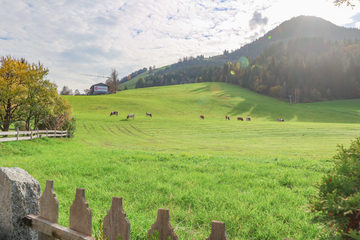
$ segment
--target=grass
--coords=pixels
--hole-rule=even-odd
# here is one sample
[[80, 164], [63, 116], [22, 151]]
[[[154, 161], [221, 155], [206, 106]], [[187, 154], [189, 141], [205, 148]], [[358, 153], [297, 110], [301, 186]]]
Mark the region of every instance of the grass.
[[[0, 166], [9, 167], [17, 166], [26, 170], [39, 181], [43, 189], [47, 179], [52, 179], [60, 204], [60, 224], [68, 227], [69, 209], [75, 196], [76, 188], [85, 188], [87, 200], [93, 212], [93, 228], [97, 227], [98, 219], [103, 218], [110, 208], [112, 196], [123, 197], [124, 209], [131, 223], [131, 239], [145, 239], [147, 232], [155, 221], [158, 208], [170, 209], [171, 223], [180, 239], [203, 239], [210, 235], [212, 220], [225, 221], [229, 239], [315, 239], [322, 229], [311, 223], [312, 216], [305, 212], [308, 199], [316, 191], [311, 185], [320, 179], [332, 166], [331, 158], [336, 152], [336, 144], [349, 145], [350, 141], [359, 135], [359, 100], [339, 101], [292, 105], [259, 95], [235, 86], [218, 83], [203, 83], [165, 87], [130, 90], [106, 96], [72, 96], [67, 98], [73, 106], [78, 125], [78, 131], [74, 139], [38, 139], [31, 141], [0, 143]], [[252, 116], [252, 122], [234, 121], [237, 116]], [[135, 120], [125, 120], [128, 113], [135, 113]], [[119, 111], [119, 116], [109, 116], [111, 111]], [[153, 114], [153, 118], [145, 117], [147, 110]], [[224, 115], [229, 115], [232, 121], [225, 121]], [[284, 118], [286, 122], [276, 122], [276, 118]], [[198, 118], [204, 114], [204, 121]]]

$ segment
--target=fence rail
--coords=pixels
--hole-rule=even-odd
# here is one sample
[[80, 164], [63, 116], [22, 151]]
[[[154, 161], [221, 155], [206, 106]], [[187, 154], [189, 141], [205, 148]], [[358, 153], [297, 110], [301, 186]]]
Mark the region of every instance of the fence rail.
[[[85, 197], [85, 189], [77, 188], [74, 202], [70, 208], [70, 227], [66, 228], [58, 224], [59, 208], [59, 202], [53, 187], [53, 180], [47, 180], [45, 189], [40, 199], [40, 207], [39, 216], [32, 215], [28, 215], [22, 219], [25, 225], [34, 229], [39, 233], [38, 239], [45, 240], [55, 239], [80, 240], [95, 240], [91, 237], [92, 233], [92, 212]], [[113, 240], [117, 240], [120, 235], [122, 240], [130, 240], [130, 223], [123, 209], [122, 202], [122, 198], [117, 197], [113, 197], [111, 207], [104, 219], [103, 226], [104, 239]], [[169, 210], [163, 209], [158, 209], [157, 219], [148, 232], [148, 237], [152, 238], [157, 235], [156, 239], [163, 240], [177, 240], [178, 238], [173, 228], [170, 223], [169, 214]], [[212, 221], [211, 235], [205, 240], [229, 240], [226, 233], [224, 222]]]
[[[63, 131], [55, 130], [37, 130], [23, 131], [19, 131], [17, 128], [16, 131], [14, 131], [0, 132], [0, 136], [4, 136], [0, 138], [0, 142], [14, 141], [25, 140], [29, 140], [37, 138], [46, 137], [69, 137], [69, 131], [67, 130]], [[13, 137], [8, 137], [11, 136]]]

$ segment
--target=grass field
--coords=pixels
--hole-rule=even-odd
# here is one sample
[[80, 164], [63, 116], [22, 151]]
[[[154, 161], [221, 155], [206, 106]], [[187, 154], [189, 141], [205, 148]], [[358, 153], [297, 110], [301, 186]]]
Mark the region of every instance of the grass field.
[[[203, 239], [210, 236], [211, 220], [225, 221], [229, 239], [314, 239], [321, 231], [320, 227], [311, 223], [312, 216], [305, 212], [309, 195], [315, 194], [313, 183], [321, 179], [325, 172], [332, 167], [332, 156], [336, 154], [336, 144], [349, 145], [351, 139], [359, 136], [360, 100], [339, 101], [292, 105], [230, 85], [218, 83], [203, 83], [165, 87], [130, 90], [107, 96], [72, 96], [66, 97], [73, 106], [77, 121], [78, 130], [74, 139], [40, 139], [23, 142], [8, 142], [0, 144], [0, 166], [22, 168], [38, 179], [43, 189], [48, 178], [54, 180], [55, 190], [60, 202], [60, 224], [68, 227], [69, 209], [75, 195], [76, 188], [85, 188], [87, 199], [93, 211], [93, 225], [95, 230], [99, 219], [105, 216], [110, 207], [112, 196], [123, 197], [124, 209], [131, 223], [131, 239], [145, 239], [147, 231], [155, 221], [158, 208], [170, 209], [171, 222], [180, 239]], [[252, 116], [252, 122], [235, 121], [236, 116]], [[135, 113], [135, 120], [125, 120], [128, 113]], [[109, 116], [111, 111], [119, 111], [119, 116]], [[153, 118], [146, 117], [145, 112], [152, 112]], [[232, 121], [225, 121], [224, 115], [229, 115]], [[276, 118], [284, 118], [286, 122], [276, 122]], [[204, 114], [204, 121], [198, 118]]]

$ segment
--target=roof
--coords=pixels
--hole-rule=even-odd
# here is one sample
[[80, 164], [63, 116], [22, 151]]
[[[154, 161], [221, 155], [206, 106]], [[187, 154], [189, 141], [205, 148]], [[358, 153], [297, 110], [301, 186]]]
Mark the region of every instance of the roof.
[[95, 86], [105, 86], [109, 87], [109, 85], [102, 83], [98, 83], [93, 85], [89, 88], [91, 88]]

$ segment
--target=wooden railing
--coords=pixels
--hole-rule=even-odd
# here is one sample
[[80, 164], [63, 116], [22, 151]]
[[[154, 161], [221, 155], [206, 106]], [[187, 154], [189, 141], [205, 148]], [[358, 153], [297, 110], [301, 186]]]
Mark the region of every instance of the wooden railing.
[[[0, 132], [0, 138], [0, 142], [12, 141], [27, 140], [44, 137], [69, 137], [69, 134], [68, 130], [64, 131], [56, 130], [37, 130], [23, 131], [19, 131], [17, 128], [16, 131], [14, 131]], [[2, 136], [8, 136], [6, 137], [1, 137]]]
[[[45, 240], [55, 239], [82, 240], [95, 240], [91, 237], [92, 233], [92, 212], [85, 197], [85, 189], [78, 188], [76, 191], [76, 196], [70, 208], [70, 223], [68, 228], [58, 225], [59, 207], [59, 202], [54, 191], [53, 185], [53, 181], [49, 180], [46, 183], [46, 187], [40, 199], [40, 207], [39, 216], [28, 215], [22, 219], [25, 225], [34, 229], [39, 233], [38, 239]], [[111, 207], [104, 219], [103, 226], [104, 239], [113, 240], [121, 239], [124, 240], [130, 240], [130, 223], [123, 209], [122, 202], [122, 198], [117, 197], [113, 197]], [[176, 240], [179, 239], [170, 223], [169, 214], [169, 210], [163, 209], [158, 209], [158, 214], [155, 222], [151, 227], [147, 234], [150, 239], [169, 240], [167, 239]], [[211, 234], [206, 240], [228, 240], [224, 222], [212, 221], [212, 227]]]

